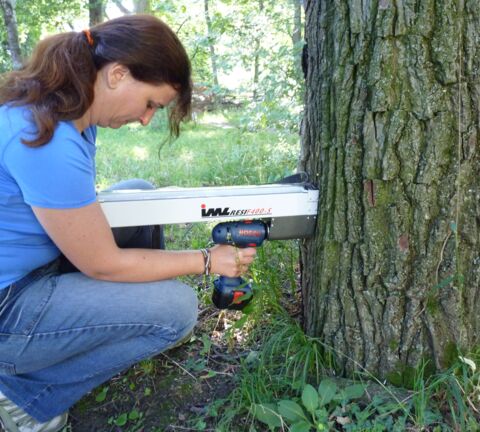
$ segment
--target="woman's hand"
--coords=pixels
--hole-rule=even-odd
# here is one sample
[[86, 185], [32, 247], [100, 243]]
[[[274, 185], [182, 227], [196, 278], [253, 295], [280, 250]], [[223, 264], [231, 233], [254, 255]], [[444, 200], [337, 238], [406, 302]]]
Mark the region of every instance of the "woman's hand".
[[233, 246], [225, 245], [216, 245], [210, 249], [211, 253], [211, 273], [218, 274], [229, 277], [237, 277], [243, 274], [247, 271], [249, 266], [254, 260], [256, 253], [256, 249], [251, 247], [245, 248], [237, 248]]

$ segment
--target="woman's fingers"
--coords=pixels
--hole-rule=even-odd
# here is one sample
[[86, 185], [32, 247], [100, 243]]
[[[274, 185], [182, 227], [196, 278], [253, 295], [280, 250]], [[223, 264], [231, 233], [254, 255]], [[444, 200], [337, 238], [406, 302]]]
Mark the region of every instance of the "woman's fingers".
[[236, 277], [248, 271], [248, 267], [254, 260], [256, 253], [256, 249], [251, 247], [247, 248], [239, 248], [223, 245], [216, 245], [211, 249], [212, 255], [212, 272], [231, 277]]
[[238, 253], [240, 264], [250, 264], [253, 262], [256, 255], [256, 248], [250, 247], [249, 248], [237, 249]]
[[241, 275], [247, 272], [250, 264], [253, 262], [256, 255], [256, 249], [254, 248], [245, 248], [239, 250], [238, 255], [239, 259], [239, 263], [238, 267], [239, 275]]

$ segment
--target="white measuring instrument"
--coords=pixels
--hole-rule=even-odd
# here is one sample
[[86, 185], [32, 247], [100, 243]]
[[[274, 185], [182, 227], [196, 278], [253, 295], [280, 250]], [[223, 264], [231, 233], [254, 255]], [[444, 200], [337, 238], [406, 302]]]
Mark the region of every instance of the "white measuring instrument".
[[282, 239], [305, 238], [313, 235], [318, 209], [319, 191], [307, 182], [284, 183], [250, 186], [235, 186], [184, 188], [171, 187], [149, 190], [122, 190], [98, 193], [98, 199], [111, 227], [179, 224], [205, 222], [216, 222], [259, 219], [269, 223], [269, 240]]

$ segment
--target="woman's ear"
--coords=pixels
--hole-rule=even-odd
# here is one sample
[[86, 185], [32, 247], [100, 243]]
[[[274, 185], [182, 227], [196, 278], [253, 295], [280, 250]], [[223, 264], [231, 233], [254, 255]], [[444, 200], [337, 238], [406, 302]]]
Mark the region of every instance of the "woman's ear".
[[130, 72], [128, 68], [122, 64], [116, 63], [112, 63], [107, 65], [105, 70], [106, 74], [106, 79], [107, 85], [111, 88], [115, 88], [126, 78], [130, 76]]

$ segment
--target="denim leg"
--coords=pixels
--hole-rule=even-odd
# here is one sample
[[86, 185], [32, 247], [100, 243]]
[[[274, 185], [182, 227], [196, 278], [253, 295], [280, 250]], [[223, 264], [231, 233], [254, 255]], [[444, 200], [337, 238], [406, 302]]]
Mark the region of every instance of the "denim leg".
[[195, 325], [197, 314], [197, 299], [193, 290], [181, 282], [173, 280], [148, 283], [117, 283], [94, 280], [78, 272], [65, 274], [50, 273], [24, 287], [11, 287], [7, 296], [0, 297], [0, 390], [11, 400], [40, 421], [45, 421], [65, 411], [85, 394], [117, 373], [129, 367], [133, 363], [161, 352], [185, 336]]

